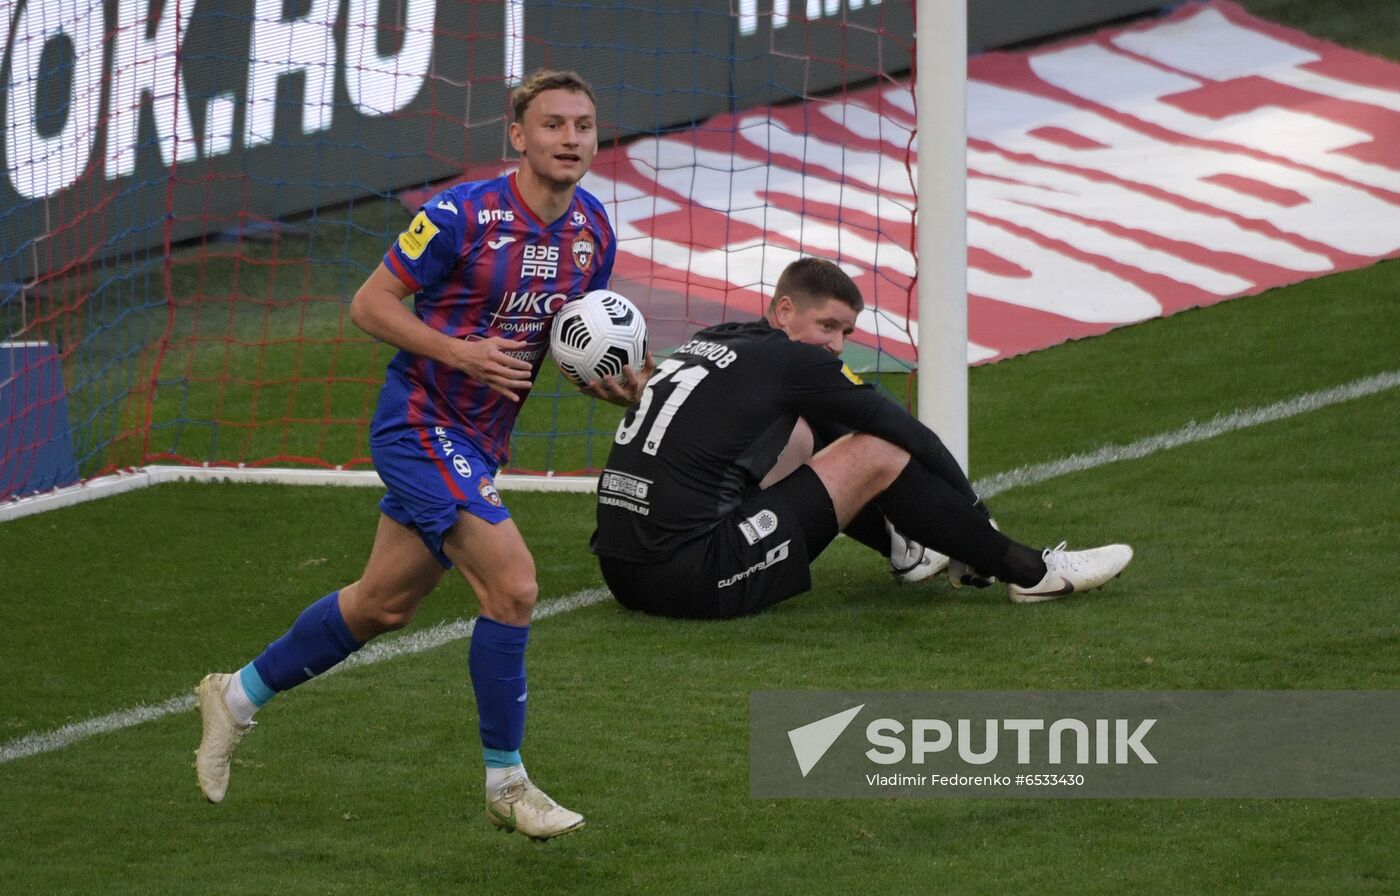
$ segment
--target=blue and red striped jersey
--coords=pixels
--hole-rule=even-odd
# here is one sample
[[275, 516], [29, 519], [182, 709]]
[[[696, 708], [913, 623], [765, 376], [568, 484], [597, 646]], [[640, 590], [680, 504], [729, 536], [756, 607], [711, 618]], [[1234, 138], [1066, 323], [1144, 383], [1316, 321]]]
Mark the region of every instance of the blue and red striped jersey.
[[[552, 319], [567, 299], [608, 285], [616, 252], [616, 238], [601, 202], [579, 187], [568, 210], [555, 222], [544, 222], [524, 203], [512, 173], [495, 179], [458, 184], [429, 199], [384, 256], [384, 265], [415, 293], [413, 311], [425, 324], [456, 338], [473, 339], [500, 336], [530, 343], [518, 355], [531, 363], [536, 377], [548, 352]], [[522, 402], [514, 403], [457, 369], [402, 350], [391, 360], [371, 428], [372, 439], [402, 427], [444, 426], [466, 434], [498, 467], [508, 459], [509, 437]]]

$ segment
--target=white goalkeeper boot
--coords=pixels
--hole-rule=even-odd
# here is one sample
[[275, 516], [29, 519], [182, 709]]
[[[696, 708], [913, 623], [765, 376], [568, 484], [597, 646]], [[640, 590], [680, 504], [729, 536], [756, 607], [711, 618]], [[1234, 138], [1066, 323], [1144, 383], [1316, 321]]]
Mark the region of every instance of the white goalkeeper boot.
[[889, 565], [891, 577], [898, 583], [909, 584], [925, 580], [943, 570], [948, 564], [948, 557], [906, 538], [887, 522], [886, 526], [891, 542]]
[[494, 800], [488, 793], [486, 805], [488, 818], [496, 827], [512, 832], [519, 832], [538, 841], [574, 832], [584, 826], [585, 820], [581, 814], [562, 807], [527, 778], [520, 778], [505, 785]]
[[1042, 555], [1048, 571], [1040, 582], [1033, 586], [1009, 585], [1009, 595], [1012, 602], [1027, 603], [1052, 600], [1071, 594], [1099, 588], [1121, 573], [1133, 557], [1133, 550], [1129, 545], [1116, 544], [1080, 551], [1066, 551], [1064, 541], [1056, 547], [1043, 551]]
[[200, 789], [209, 802], [218, 803], [223, 800], [228, 786], [231, 758], [235, 748], [243, 736], [255, 726], [254, 722], [242, 726], [235, 720], [226, 703], [225, 694], [234, 673], [214, 673], [203, 677], [196, 690], [197, 702], [202, 718], [202, 740], [196, 752], [195, 768]]

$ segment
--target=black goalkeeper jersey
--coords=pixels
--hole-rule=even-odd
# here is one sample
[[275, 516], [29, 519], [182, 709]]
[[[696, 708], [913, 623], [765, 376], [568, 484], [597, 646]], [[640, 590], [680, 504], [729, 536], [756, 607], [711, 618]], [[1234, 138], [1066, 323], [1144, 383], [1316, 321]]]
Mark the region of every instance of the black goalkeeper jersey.
[[641, 398], [623, 418], [598, 486], [597, 527], [591, 544], [596, 554], [641, 563], [662, 562], [681, 545], [707, 534], [754, 491], [786, 445], [799, 416], [816, 426], [833, 424], [876, 435], [900, 446], [935, 470], [955, 462], [935, 434], [897, 404], [848, 376], [839, 358], [823, 349], [793, 341], [782, 331], [763, 321], [721, 324], [701, 331], [657, 366]]

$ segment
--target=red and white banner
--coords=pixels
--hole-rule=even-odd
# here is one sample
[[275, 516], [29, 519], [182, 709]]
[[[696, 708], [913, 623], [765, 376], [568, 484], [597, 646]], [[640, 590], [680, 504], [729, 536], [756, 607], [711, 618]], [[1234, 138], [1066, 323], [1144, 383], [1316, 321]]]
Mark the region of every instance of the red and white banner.
[[[1165, 18], [1023, 53], [986, 53], [969, 61], [968, 122], [969, 358], [987, 362], [1160, 316], [1400, 255], [1400, 65], [1359, 54], [1250, 16], [1232, 2], [1188, 4]], [[918, 156], [913, 97], [908, 84], [892, 84], [830, 98], [721, 116], [687, 132], [640, 140], [601, 154], [584, 185], [607, 202], [620, 241], [616, 271], [656, 325], [679, 330], [758, 314], [784, 265], [805, 253], [834, 258], [857, 278], [870, 306], [860, 317], [857, 341], [909, 361], [916, 337], [913, 164]]]

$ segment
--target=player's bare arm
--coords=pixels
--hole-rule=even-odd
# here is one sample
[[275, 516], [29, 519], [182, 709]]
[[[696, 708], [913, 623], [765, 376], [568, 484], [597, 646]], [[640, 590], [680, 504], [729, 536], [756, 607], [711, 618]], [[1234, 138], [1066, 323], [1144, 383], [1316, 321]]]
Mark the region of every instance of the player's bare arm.
[[449, 364], [513, 401], [519, 401], [532, 384], [532, 368], [530, 363], [509, 353], [527, 348], [527, 343], [499, 337], [471, 340], [455, 339], [424, 324], [403, 302], [413, 291], [381, 263], [360, 288], [351, 302], [351, 320], [368, 334], [396, 348]]

